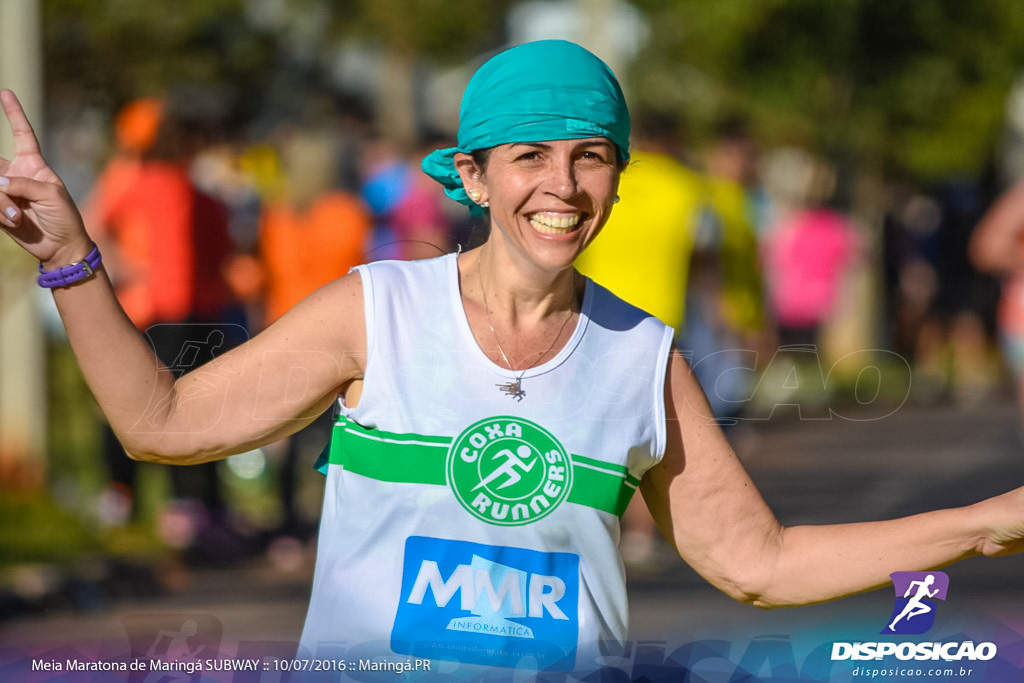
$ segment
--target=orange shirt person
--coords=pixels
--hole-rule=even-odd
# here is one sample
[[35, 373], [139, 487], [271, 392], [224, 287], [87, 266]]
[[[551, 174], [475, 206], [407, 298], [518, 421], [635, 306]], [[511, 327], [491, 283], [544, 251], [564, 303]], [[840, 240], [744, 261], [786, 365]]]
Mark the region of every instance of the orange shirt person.
[[261, 227], [260, 253], [266, 272], [265, 325], [273, 322], [310, 293], [348, 272], [350, 268], [363, 262], [371, 227], [369, 214], [357, 198], [339, 191], [332, 191], [319, 197], [305, 210], [284, 203], [272, 204], [265, 209]]
[[189, 155], [177, 130], [182, 124], [167, 119], [161, 101], [143, 98], [126, 105], [118, 115], [115, 127], [119, 150], [99, 178], [83, 213], [86, 222], [102, 242], [112, 246], [110, 267], [120, 303], [138, 329], [144, 329], [157, 322], [176, 322], [192, 319], [218, 320], [232, 298], [221, 270], [234, 249], [228, 230], [228, 211], [220, 202], [200, 192], [191, 180], [185, 161]]
[[261, 212], [258, 243], [263, 303], [261, 327], [267, 326], [320, 287], [348, 273], [351, 268], [365, 262], [372, 229], [372, 220], [368, 207], [355, 195], [337, 188], [334, 175], [336, 163], [332, 133], [313, 124], [312, 129], [293, 129], [280, 136], [278, 146], [273, 154], [277, 177], [270, 187]]

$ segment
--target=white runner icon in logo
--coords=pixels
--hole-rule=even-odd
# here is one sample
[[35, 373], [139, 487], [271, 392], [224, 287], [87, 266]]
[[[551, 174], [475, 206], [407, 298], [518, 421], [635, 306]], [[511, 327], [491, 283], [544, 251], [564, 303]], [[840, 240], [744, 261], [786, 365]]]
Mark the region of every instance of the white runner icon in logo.
[[496, 478], [503, 475], [508, 478], [496, 489], [500, 490], [517, 483], [523, 478], [516, 470], [517, 468], [526, 473], [530, 472], [538, 460], [535, 459], [527, 465], [525, 460], [533, 458], [533, 451], [529, 446], [521, 445], [516, 448], [517, 454], [506, 448], [495, 454], [494, 458], [505, 457], [507, 461], [497, 468], [473, 487], [473, 491], [488, 485]]
[[[936, 580], [934, 574], [928, 574], [923, 581], [911, 581], [903, 597], [910, 598], [904, 608], [889, 625], [889, 630], [894, 632], [896, 624], [904, 618], [909, 621], [912, 617], [931, 612], [933, 607], [923, 602], [924, 598], [934, 597], [940, 589], [928, 590]], [[913, 597], [909, 596], [916, 588], [916, 592]]]

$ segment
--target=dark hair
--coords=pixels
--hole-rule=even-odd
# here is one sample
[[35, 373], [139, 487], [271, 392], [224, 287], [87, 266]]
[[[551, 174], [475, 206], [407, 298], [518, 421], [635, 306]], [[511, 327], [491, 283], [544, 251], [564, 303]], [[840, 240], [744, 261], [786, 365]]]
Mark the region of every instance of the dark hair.
[[481, 172], [485, 172], [492, 152], [494, 148], [484, 148], [471, 151], [470, 155], [475, 163], [480, 168]]

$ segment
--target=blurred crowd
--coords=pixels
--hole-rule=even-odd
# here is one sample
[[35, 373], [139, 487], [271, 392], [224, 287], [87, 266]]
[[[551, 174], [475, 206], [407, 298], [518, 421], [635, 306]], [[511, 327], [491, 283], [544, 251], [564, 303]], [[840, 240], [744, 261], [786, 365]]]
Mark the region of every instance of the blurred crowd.
[[[435, 256], [452, 250], [465, 222], [418, 168], [418, 146], [435, 142], [433, 137], [410, 145], [378, 135], [366, 117], [329, 101], [312, 100], [294, 114], [263, 125], [257, 133], [235, 124], [230, 107], [210, 92], [182, 87], [159, 97], [141, 97], [118, 108], [110, 127], [110, 149], [80, 200], [87, 228], [101, 249], [118, 297], [134, 324], [144, 333], [170, 373], [181, 374], [217, 356], [270, 325], [304, 297], [358, 264], [377, 259], [408, 259]], [[226, 462], [164, 469], [169, 480], [153, 522], [162, 541], [180, 552], [186, 563], [226, 564], [269, 548], [285, 564], [314, 535], [319, 498], [311, 466], [328, 441], [331, 415], [325, 414], [297, 435], [270, 448], [233, 457]], [[140, 471], [147, 466], [128, 459], [112, 431], [104, 424], [100, 449], [108, 482], [98, 499], [98, 520], [108, 528], [138, 522], [145, 508], [140, 493]], [[264, 509], [247, 519], [238, 508], [237, 481], [270, 490], [260, 501]]]
[[[857, 393], [866, 367], [886, 364], [864, 361], [863, 351], [881, 348], [908, 368], [868, 389], [881, 400], [979, 404], [1000, 389], [1006, 364], [999, 352], [998, 305], [1005, 264], [992, 265], [970, 239], [996, 194], [995, 182], [957, 178], [934, 186], [903, 179], [885, 188], [886, 203], [876, 221], [856, 214], [844, 169], [812, 151], [794, 147], [765, 150], [743, 120], [723, 120], [706, 140], [686, 140], [680, 118], [668, 112], [637, 112], [634, 117], [635, 147], [611, 221], [577, 263], [584, 273], [673, 326], [710, 400], [716, 418], [727, 428], [773, 417], [782, 408], [805, 420], [839, 413], [843, 378], [851, 376]], [[441, 134], [424, 134], [420, 140], [395, 140], [373, 126], [373, 117], [352, 103], [318, 99], [273, 122], [240, 125], [224, 102], [184, 87], [158, 97], [137, 99], [118, 109], [110, 127], [110, 149], [82, 196], [83, 213], [127, 313], [150, 340], [170, 372], [182, 373], [255, 335], [316, 288], [368, 260], [428, 258], [475, 244], [474, 231], [486, 230], [418, 169], [424, 150], [449, 144]], [[311, 466], [329, 439], [330, 414], [282, 443], [220, 463], [168, 469], [169, 484], [155, 522], [161, 540], [195, 563], [224, 563], [264, 551], [286, 566], [314, 538], [320, 491]], [[102, 524], [116, 526], [139, 519], [138, 464], [126, 457], [108, 428], [101, 449], [108, 480], [97, 504]], [[657, 544], [649, 517], [635, 504], [627, 514], [622, 546], [628, 564], [641, 568], [656, 560]], [[264, 482], [259, 514], [244, 514], [233, 490], [241, 480]]]

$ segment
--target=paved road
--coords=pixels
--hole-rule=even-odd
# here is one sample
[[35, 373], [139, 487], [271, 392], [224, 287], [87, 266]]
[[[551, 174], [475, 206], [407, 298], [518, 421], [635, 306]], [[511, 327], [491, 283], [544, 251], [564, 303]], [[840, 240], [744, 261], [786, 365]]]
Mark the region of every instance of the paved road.
[[[742, 423], [730, 432], [736, 449], [779, 518], [786, 524], [828, 523], [879, 519], [966, 504], [1024, 483], [1024, 457], [1012, 398], [1001, 397], [971, 408], [904, 406], [885, 418], [870, 420], [802, 420], [777, 416], [768, 422]], [[808, 667], [813, 649], [830, 639], [874, 640], [893, 606], [891, 587], [829, 604], [789, 610], [765, 611], [733, 603], [703, 582], [680, 561], [668, 559], [659, 573], [639, 573], [631, 577], [632, 635], [636, 642], [627, 659], [660, 658], [679, 646], [709, 640], [727, 643], [724, 656], [705, 660], [707, 680], [728, 680], [740, 657], [773, 642], [791, 654], [764, 663], [765, 680], [778, 680], [788, 665]], [[309, 584], [309, 562], [293, 572], [276, 571], [263, 561], [243, 568], [192, 573], [179, 591], [150, 599], [125, 600], [90, 614], [59, 611], [0, 622], [0, 680], [4, 680], [3, 650], [36, 654], [50, 647], [69, 647], [100, 656], [124, 645], [139, 621], [170, 620], [189, 614], [220, 629], [222, 648], [251, 640], [295, 642], [303, 619]], [[949, 568], [950, 592], [941, 614], [947, 635], [961, 629], [972, 637], [1000, 639], [1001, 652], [1017, 669], [1024, 669], [1024, 557], [994, 559], [974, 558]]]

